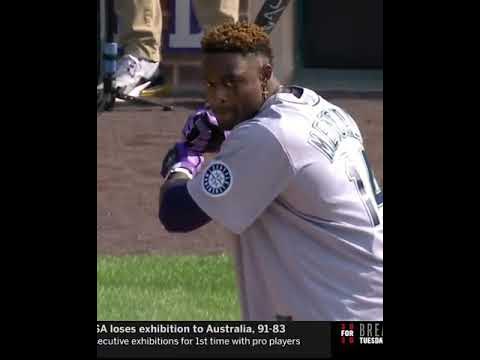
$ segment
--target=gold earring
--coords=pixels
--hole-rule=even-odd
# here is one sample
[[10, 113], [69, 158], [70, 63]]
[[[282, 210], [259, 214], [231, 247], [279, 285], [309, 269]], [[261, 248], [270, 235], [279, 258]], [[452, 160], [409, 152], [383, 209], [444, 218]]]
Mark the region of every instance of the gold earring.
[[262, 91], [263, 99], [265, 102], [268, 97], [269, 91], [268, 93], [268, 88], [266, 83], [265, 81], [262, 85]]

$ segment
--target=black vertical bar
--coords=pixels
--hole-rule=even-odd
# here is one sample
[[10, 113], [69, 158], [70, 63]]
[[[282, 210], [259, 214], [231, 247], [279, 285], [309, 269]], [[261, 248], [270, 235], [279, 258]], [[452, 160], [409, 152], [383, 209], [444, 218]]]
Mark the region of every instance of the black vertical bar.
[[[114, 0], [106, 0], [106, 43], [114, 43], [114, 26], [113, 28], [114, 23], [113, 19], [114, 13]], [[112, 74], [106, 73], [104, 80], [104, 91], [108, 94], [112, 94], [112, 82], [113, 78]]]
[[[114, 43], [115, 33], [116, 28], [114, 0], [105, 0], [106, 12], [106, 43], [110, 44]], [[114, 74], [105, 71], [104, 82], [104, 93], [107, 99], [106, 101], [107, 105], [106, 108], [110, 110], [113, 106], [115, 101], [115, 96], [113, 86], [113, 82]]]

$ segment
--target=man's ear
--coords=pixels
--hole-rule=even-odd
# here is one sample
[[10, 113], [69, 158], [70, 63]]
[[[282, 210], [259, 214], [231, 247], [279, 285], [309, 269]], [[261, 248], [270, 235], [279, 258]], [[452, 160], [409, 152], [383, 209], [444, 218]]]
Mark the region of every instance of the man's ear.
[[265, 64], [261, 69], [261, 77], [262, 81], [268, 81], [272, 77], [273, 69], [272, 65], [270, 64]]

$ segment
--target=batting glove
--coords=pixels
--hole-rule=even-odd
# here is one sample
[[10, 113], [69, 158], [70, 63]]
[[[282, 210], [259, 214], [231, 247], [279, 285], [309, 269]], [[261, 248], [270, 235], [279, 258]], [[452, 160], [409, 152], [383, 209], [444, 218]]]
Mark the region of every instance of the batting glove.
[[182, 131], [183, 139], [191, 150], [201, 153], [214, 153], [219, 151], [222, 144], [230, 132], [224, 132], [219, 128], [217, 119], [209, 109], [205, 107], [202, 107], [193, 114], [189, 116]]
[[165, 178], [172, 172], [182, 172], [186, 174], [192, 179], [200, 170], [204, 162], [204, 158], [200, 152], [192, 150], [187, 144], [186, 142], [177, 142], [168, 152], [163, 161], [162, 166], [161, 175]]

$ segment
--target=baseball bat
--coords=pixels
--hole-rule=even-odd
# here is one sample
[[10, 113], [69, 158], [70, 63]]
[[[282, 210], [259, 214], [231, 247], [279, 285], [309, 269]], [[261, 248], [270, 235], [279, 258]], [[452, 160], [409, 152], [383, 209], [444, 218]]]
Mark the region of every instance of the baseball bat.
[[290, 0], [266, 0], [260, 10], [255, 19], [255, 24], [260, 26], [264, 28], [264, 31], [270, 34], [279, 20], [281, 16], [289, 4]]

